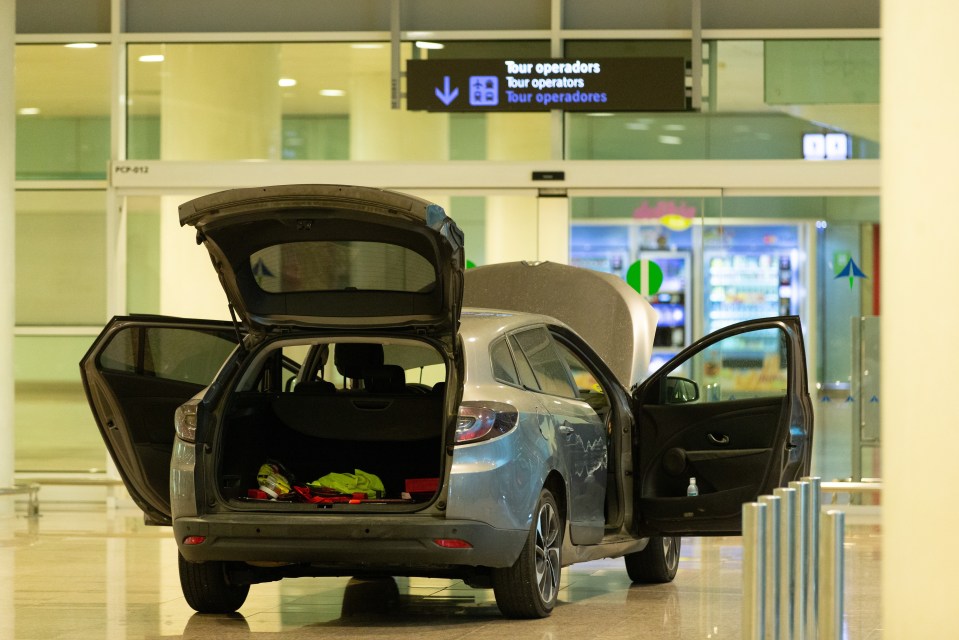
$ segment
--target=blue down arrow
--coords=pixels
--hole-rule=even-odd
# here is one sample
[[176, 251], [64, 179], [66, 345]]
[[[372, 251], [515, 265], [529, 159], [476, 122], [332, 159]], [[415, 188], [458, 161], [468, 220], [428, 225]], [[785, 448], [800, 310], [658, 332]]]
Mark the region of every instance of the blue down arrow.
[[435, 88], [435, 95], [447, 106], [458, 97], [459, 92], [458, 88], [450, 89], [450, 76], [444, 76], [444, 87], [442, 93], [439, 87]]

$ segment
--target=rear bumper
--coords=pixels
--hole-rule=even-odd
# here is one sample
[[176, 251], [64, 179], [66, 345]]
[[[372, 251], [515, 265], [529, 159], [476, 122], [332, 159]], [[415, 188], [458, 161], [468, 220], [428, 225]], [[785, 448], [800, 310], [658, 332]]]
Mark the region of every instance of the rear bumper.
[[[179, 550], [186, 560], [196, 562], [216, 560], [227, 561], [304, 563], [318, 567], [343, 568], [344, 574], [355, 573], [359, 569], [372, 572], [380, 568], [395, 575], [415, 575], [464, 567], [508, 567], [515, 563], [527, 539], [528, 531], [495, 528], [483, 522], [425, 517], [395, 516], [358, 516], [229, 514], [197, 517], [181, 517], [174, 520], [173, 528]], [[434, 543], [438, 539], [458, 539], [470, 543], [470, 548], [446, 548]], [[183, 542], [189, 536], [205, 537], [202, 543], [188, 545]]]

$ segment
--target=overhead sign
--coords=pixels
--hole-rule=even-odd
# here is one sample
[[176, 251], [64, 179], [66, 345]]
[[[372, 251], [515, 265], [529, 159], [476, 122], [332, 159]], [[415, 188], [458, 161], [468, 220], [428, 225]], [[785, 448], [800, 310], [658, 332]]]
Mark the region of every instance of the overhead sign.
[[493, 59], [407, 60], [407, 110], [462, 112], [485, 111], [524, 112], [557, 110], [570, 111], [677, 111], [686, 109], [685, 82], [685, 61], [681, 58], [605, 58], [599, 59]]

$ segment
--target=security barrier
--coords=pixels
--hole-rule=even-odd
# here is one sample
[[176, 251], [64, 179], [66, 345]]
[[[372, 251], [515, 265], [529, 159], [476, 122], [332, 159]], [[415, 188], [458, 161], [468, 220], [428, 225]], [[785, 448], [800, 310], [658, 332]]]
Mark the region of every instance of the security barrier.
[[38, 493], [41, 485], [35, 483], [27, 484], [15, 484], [10, 487], [0, 487], [0, 496], [23, 494], [27, 494], [28, 498], [27, 511], [27, 516], [35, 516], [39, 515], [39, 502]]
[[790, 482], [788, 488], [776, 488], [772, 496], [762, 496], [757, 502], [743, 504], [743, 620], [742, 637], [751, 640], [837, 640], [841, 638], [843, 613], [844, 512], [834, 509], [821, 514], [821, 480], [817, 477], [806, 477], [799, 481]]

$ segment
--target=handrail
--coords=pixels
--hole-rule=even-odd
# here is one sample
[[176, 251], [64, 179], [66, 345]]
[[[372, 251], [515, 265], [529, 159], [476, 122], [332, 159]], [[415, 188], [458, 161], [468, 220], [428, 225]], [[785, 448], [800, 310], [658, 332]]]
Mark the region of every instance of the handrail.
[[10, 487], [0, 487], [0, 496], [9, 495], [28, 494], [28, 516], [39, 516], [39, 499], [38, 495], [40, 487], [40, 484], [34, 482], [27, 484], [16, 484]]

